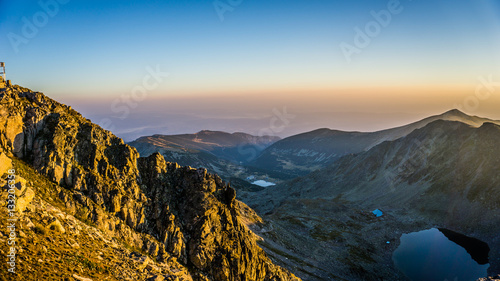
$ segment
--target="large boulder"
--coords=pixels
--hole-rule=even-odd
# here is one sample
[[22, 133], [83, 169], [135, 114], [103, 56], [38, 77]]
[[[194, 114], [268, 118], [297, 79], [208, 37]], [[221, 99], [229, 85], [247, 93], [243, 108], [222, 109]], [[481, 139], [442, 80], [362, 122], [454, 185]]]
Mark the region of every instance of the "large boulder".
[[1, 176], [6, 173], [12, 168], [12, 161], [5, 153], [1, 152], [0, 152], [0, 176]]

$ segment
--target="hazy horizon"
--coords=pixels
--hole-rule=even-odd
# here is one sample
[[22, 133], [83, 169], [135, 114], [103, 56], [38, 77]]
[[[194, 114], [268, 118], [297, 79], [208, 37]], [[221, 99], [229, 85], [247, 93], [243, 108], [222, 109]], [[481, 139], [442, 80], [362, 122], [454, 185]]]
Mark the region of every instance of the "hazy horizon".
[[[162, 115], [164, 119], [156, 117], [162, 112], [143, 112], [139, 110], [132, 114], [130, 119], [121, 120], [117, 119], [112, 125], [111, 131], [128, 142], [143, 136], [149, 136], [157, 134], [164, 135], [193, 134], [203, 130], [216, 131], [231, 133], [241, 132], [257, 136], [269, 135], [284, 138], [294, 135], [324, 128], [343, 131], [372, 132], [384, 130], [407, 125], [431, 116], [442, 114], [454, 108], [426, 114], [396, 112], [390, 113], [358, 112], [317, 112], [311, 113], [293, 112], [286, 106], [285, 108], [274, 108], [266, 115], [259, 117], [246, 116], [233, 118], [212, 116], [203, 116], [203, 112], [198, 111], [197, 115], [187, 115], [173, 113]], [[85, 116], [93, 116], [90, 121], [97, 122], [108, 116], [104, 114], [81, 113]], [[477, 116], [494, 120], [500, 120], [489, 116], [470, 114], [472, 116]], [[287, 119], [281, 120], [279, 116], [290, 116], [287, 124]], [[144, 123], [149, 123], [145, 126], [140, 125]]]

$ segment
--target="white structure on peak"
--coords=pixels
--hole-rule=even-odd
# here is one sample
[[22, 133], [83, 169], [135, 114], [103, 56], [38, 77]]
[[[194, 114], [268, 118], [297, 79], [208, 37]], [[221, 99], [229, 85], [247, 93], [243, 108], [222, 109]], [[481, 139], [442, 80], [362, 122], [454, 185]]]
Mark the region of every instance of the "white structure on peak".
[[2, 75], [3, 80], [6, 81], [6, 77], [5, 64], [4, 62], [0, 62], [0, 75]]

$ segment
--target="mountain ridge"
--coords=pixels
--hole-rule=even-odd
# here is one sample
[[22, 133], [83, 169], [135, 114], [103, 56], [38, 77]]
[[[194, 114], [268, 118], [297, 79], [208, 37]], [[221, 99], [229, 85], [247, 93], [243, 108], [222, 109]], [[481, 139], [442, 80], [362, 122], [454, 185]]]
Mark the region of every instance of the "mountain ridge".
[[456, 109], [453, 109], [441, 114], [428, 117], [410, 124], [393, 128], [372, 132], [342, 131], [323, 128], [285, 138], [273, 144], [264, 150], [250, 165], [259, 166], [275, 171], [289, 174], [291, 176], [301, 176], [313, 171], [327, 166], [340, 158], [341, 156], [368, 150], [374, 146], [386, 140], [394, 140], [404, 136], [410, 133], [416, 129], [421, 128], [430, 123], [437, 120], [442, 120], [459, 121], [466, 124], [477, 127], [486, 122], [490, 122], [496, 124], [500, 124], [500, 121], [474, 116], [470, 116]]
[[[167, 144], [178, 145], [175, 140], [180, 140], [184, 141], [183, 146], [186, 148], [209, 149], [211, 145], [218, 147], [232, 147], [240, 145], [252, 144], [265, 146], [276, 141], [280, 140], [280, 138], [275, 136], [256, 136], [241, 132], [227, 133], [229, 132], [220, 131], [202, 130], [193, 134], [180, 134], [172, 135], [156, 134], [149, 136], [145, 136], [138, 138], [131, 142], [140, 142], [148, 138], [153, 138], [164, 140]], [[208, 147], [202, 147], [204, 143]], [[212, 139], [216, 139], [217, 141], [212, 141]], [[196, 146], [197, 143], [201, 146]]]

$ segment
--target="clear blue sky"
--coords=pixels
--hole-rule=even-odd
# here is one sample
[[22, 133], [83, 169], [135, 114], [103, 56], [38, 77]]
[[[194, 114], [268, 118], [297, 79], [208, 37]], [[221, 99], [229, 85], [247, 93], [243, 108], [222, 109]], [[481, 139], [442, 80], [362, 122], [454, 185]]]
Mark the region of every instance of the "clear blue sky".
[[[400, 0], [400, 13], [392, 14], [390, 23], [373, 37], [370, 44], [352, 56], [349, 64], [340, 47], [342, 42], [354, 45], [355, 27], [363, 29], [373, 20], [372, 11], [387, 10], [389, 1], [333, 1], [307, 0], [269, 1], [243, 0], [220, 18], [212, 1], [80, 1], [40, 1], [46, 3], [58, 3], [58, 9], [44, 21], [43, 8], [35, 1], [0, 1], [0, 60], [7, 63], [8, 77], [15, 83], [41, 91], [54, 98], [73, 105], [90, 117], [103, 116], [116, 117], [116, 112], [109, 113], [111, 102], [141, 83], [147, 72], [146, 67], [158, 68], [170, 74], [159, 86], [148, 92], [148, 99], [139, 107], [132, 110], [148, 112], [147, 104], [184, 99], [213, 99], [237, 95], [240, 103], [248, 103], [258, 97], [262, 108], [240, 108], [237, 113], [259, 119], [270, 115], [273, 107], [290, 106], [297, 113], [310, 113], [320, 106], [323, 113], [343, 111], [389, 113], [410, 111], [416, 116], [447, 109], [473, 95], [479, 76], [493, 75], [493, 79], [500, 82], [500, 3], [493, 0], [458, 1]], [[490, 98], [470, 113], [491, 115], [500, 104], [500, 88]], [[37, 31], [23, 34], [26, 23], [23, 18], [40, 26]], [[278, 100], [267, 100], [270, 95], [283, 97]], [[187, 107], [177, 109], [185, 114], [191, 110]], [[370, 129], [355, 124], [352, 129]], [[313, 96], [317, 103], [303, 100]], [[376, 107], [372, 101], [382, 99]], [[218, 108], [206, 101], [207, 107]], [[175, 132], [164, 128], [162, 133]], [[229, 131], [240, 129], [226, 126]], [[402, 93], [395, 94], [395, 87]], [[387, 123], [381, 122], [375, 129]], [[198, 130], [194, 127], [185, 130]]]

